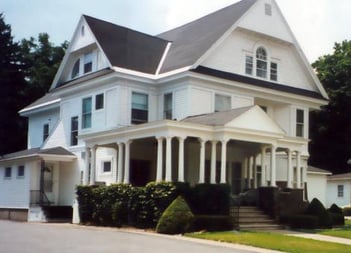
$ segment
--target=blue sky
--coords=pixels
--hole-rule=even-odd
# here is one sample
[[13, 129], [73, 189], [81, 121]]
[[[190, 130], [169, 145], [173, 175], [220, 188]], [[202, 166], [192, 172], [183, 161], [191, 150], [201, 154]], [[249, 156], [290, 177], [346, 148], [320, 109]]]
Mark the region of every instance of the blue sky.
[[[81, 14], [86, 14], [143, 32], [151, 34], [157, 34], [175, 27], [238, 1], [239, 0], [97, 0], [0, 0], [0, 12], [4, 13], [6, 22], [11, 25], [15, 41], [23, 38], [36, 37], [41, 32], [47, 32], [55, 44], [59, 44], [65, 40], [70, 40]], [[351, 40], [351, 0], [276, 0], [296, 37], [310, 62], [315, 61], [318, 57], [332, 52], [334, 42], [340, 42], [344, 40]]]

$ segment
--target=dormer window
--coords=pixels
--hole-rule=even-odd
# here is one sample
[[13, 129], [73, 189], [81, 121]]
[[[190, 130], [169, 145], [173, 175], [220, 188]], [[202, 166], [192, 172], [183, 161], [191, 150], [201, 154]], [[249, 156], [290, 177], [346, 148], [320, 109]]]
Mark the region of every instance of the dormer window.
[[77, 59], [73, 66], [71, 74], [71, 79], [73, 79], [79, 76], [80, 68], [80, 59]]
[[93, 61], [93, 55], [90, 51], [90, 53], [84, 55], [84, 73], [88, 73], [92, 71]]
[[259, 77], [263, 78], [267, 78], [267, 54], [266, 50], [262, 47], [259, 47], [256, 51], [256, 75]]

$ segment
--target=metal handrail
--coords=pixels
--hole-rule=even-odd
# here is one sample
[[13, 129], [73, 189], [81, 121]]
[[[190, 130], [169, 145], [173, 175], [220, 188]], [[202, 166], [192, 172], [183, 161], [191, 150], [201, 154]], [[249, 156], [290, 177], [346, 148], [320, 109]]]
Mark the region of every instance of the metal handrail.
[[31, 206], [35, 206], [39, 205], [40, 206], [47, 206], [51, 204], [51, 203], [48, 198], [44, 191], [36, 190], [31, 190], [30, 193], [30, 204]]

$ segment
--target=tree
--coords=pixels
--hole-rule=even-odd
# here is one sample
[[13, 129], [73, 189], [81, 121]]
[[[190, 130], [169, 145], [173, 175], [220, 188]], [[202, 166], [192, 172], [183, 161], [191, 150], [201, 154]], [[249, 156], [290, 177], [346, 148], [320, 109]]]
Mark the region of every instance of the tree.
[[22, 99], [18, 99], [18, 91], [25, 89], [25, 82], [23, 72], [20, 71], [22, 67], [20, 61], [19, 48], [18, 44], [13, 41], [12, 33], [10, 25], [6, 24], [4, 20], [4, 15], [0, 12], [0, 120], [0, 154], [14, 151], [20, 148], [24, 148], [26, 143], [26, 136], [25, 138], [26, 131], [23, 131], [26, 125], [25, 120], [20, 118], [16, 111], [20, 110], [23, 106]]
[[315, 166], [329, 170], [335, 173], [342, 173], [346, 172], [350, 169], [346, 163], [351, 157], [351, 41], [342, 41], [344, 42], [335, 44], [333, 54], [320, 57], [312, 66], [314, 67], [320, 80], [324, 86], [330, 98], [329, 105], [322, 107], [321, 111], [316, 111], [311, 113], [310, 137], [312, 141], [310, 147], [310, 163]]

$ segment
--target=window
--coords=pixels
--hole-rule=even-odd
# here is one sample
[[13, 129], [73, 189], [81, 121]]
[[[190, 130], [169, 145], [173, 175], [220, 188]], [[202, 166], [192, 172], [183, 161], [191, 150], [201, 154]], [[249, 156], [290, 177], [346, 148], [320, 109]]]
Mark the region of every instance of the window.
[[272, 16], [272, 6], [271, 5], [266, 3], [265, 6], [265, 15], [270, 16]]
[[21, 166], [18, 166], [17, 175], [18, 178], [23, 178], [25, 174], [25, 168], [22, 164]]
[[84, 57], [84, 73], [88, 73], [92, 71], [93, 59], [93, 54], [91, 53], [87, 53], [89, 54], [85, 54]]
[[259, 77], [263, 78], [267, 78], [267, 54], [266, 50], [262, 47], [259, 47], [256, 52], [256, 75]]
[[344, 197], [344, 185], [338, 185], [337, 188], [337, 196], [340, 197]]
[[91, 128], [92, 122], [92, 98], [90, 97], [86, 98], [84, 98], [82, 102], [82, 129]]
[[215, 112], [223, 111], [231, 109], [231, 97], [229, 96], [222, 95], [216, 94], [215, 97]]
[[170, 121], [173, 117], [172, 107], [173, 99], [172, 93], [169, 93], [164, 95], [164, 119], [170, 119]]
[[44, 124], [43, 127], [43, 141], [44, 143], [47, 138], [48, 138], [49, 134], [49, 124]]
[[11, 178], [12, 174], [12, 168], [10, 167], [6, 167], [5, 169], [5, 173], [4, 177], [7, 178]]
[[245, 73], [249, 75], [253, 75], [253, 57], [250, 55], [246, 55], [245, 68]]
[[139, 124], [144, 123], [148, 121], [148, 95], [146, 94], [139, 93], [133, 92], [132, 95], [132, 110], [131, 114], [132, 121], [131, 119], [132, 124]]
[[299, 137], [304, 137], [304, 111], [300, 109], [297, 109], [296, 112], [296, 136]]
[[104, 94], [99, 94], [95, 96], [95, 110], [99, 110], [104, 108]]
[[71, 138], [70, 142], [71, 146], [74, 146], [78, 144], [78, 116], [76, 116], [71, 118]]
[[278, 79], [278, 64], [274, 62], [271, 62], [270, 67], [271, 67], [270, 70], [270, 79], [273, 81], [277, 81]]
[[80, 68], [80, 59], [77, 59], [73, 66], [71, 74], [71, 79], [73, 79], [79, 76]]
[[107, 173], [111, 172], [111, 161], [104, 161], [103, 164], [103, 173]]
[[81, 36], [84, 36], [85, 34], [85, 27], [86, 26], [82, 25], [81, 30]]

